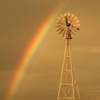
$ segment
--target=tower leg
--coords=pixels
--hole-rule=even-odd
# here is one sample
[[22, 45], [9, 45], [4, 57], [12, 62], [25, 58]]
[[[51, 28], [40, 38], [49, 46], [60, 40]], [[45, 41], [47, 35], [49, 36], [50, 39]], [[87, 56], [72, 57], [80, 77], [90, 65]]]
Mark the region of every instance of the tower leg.
[[78, 87], [76, 73], [75, 72], [75, 68], [73, 63], [72, 52], [71, 43], [71, 39], [66, 39], [66, 43], [64, 57], [63, 62], [61, 75], [59, 89], [58, 93], [58, 97], [57, 100], [80, 100], [80, 96]]

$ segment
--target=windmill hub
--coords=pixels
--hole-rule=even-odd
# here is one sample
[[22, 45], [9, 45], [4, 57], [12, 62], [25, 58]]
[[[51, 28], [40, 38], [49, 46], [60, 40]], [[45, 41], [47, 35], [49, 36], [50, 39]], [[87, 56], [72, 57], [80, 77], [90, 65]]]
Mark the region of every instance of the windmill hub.
[[69, 22], [67, 25], [68, 27], [72, 25], [70, 24]]

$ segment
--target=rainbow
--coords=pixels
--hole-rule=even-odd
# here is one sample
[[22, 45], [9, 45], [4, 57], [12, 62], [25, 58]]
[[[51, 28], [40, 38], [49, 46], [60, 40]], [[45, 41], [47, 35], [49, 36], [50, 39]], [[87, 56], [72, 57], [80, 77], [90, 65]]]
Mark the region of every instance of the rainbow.
[[39, 47], [44, 39], [45, 38], [52, 27], [54, 25], [55, 21], [63, 8], [63, 3], [62, 5], [60, 4], [61, 5], [57, 7], [54, 12], [49, 15], [45, 21], [43, 21], [43, 22], [37, 30], [35, 35], [33, 36], [32, 40], [31, 40], [29, 45], [26, 50], [20, 62], [17, 67], [17, 68], [14, 73], [13, 78], [9, 86], [9, 88], [7, 92], [7, 99], [5, 100], [14, 100], [16, 94], [23, 78], [25, 75], [25, 73], [27, 69], [28, 68], [30, 63], [32, 59], [36, 53], [36, 52], [39, 48]]

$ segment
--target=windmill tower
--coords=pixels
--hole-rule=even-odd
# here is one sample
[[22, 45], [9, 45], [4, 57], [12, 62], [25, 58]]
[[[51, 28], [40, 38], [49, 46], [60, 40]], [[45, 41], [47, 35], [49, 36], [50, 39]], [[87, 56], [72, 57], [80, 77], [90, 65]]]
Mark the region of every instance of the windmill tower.
[[55, 26], [56, 28], [56, 30], [60, 35], [61, 33], [64, 38], [65, 36], [66, 42], [65, 49], [64, 58], [63, 62], [61, 75], [59, 88], [57, 100], [80, 100], [80, 96], [77, 82], [77, 78], [76, 76], [74, 64], [73, 60], [72, 51], [71, 43], [72, 35], [78, 34], [77, 33], [77, 32], [79, 29], [80, 23], [79, 25], [79, 20], [75, 16], [74, 14], [66, 13], [64, 14], [62, 14], [58, 19]]

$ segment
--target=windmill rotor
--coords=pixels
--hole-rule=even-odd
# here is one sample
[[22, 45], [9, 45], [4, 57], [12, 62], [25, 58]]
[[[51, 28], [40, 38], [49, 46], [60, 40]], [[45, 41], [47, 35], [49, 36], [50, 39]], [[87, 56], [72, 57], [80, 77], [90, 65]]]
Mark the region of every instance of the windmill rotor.
[[78, 19], [74, 14], [68, 13], [63, 13], [65, 14], [61, 14], [59, 18], [58, 16], [58, 19], [57, 19], [55, 27], [56, 27], [56, 31], [60, 34], [63, 34], [61, 35], [67, 39], [68, 37], [68, 39], [72, 39], [72, 35], [78, 34], [76, 33], [78, 32], [80, 28], [80, 24]]

